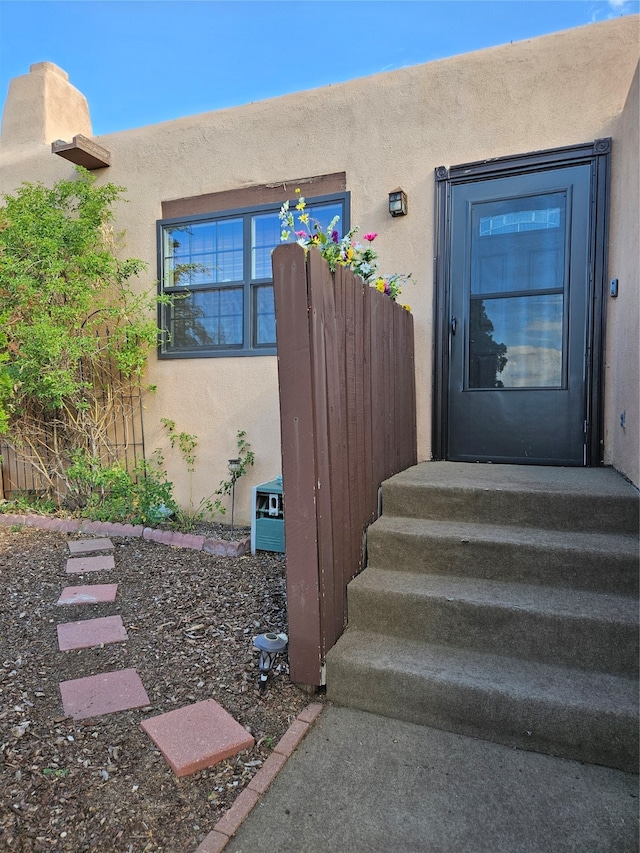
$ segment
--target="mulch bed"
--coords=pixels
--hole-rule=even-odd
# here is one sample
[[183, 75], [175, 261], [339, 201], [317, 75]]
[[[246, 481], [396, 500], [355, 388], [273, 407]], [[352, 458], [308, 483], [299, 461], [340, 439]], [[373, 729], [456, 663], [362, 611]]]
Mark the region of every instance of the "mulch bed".
[[[257, 633], [287, 631], [283, 556], [264, 552], [242, 557], [221, 557], [141, 539], [113, 537], [115, 570], [78, 576], [65, 574], [69, 535], [16, 526], [0, 528], [0, 735], [0, 849], [11, 851], [95, 851], [131, 853], [192, 853], [260, 767], [292, 721], [311, 699], [289, 681], [286, 655], [280, 657], [263, 693], [258, 690], [258, 655], [251, 642]], [[143, 719], [209, 698], [215, 699], [256, 738], [256, 746], [209, 769], [178, 779], [140, 726]], [[63, 680], [134, 667], [148, 692], [150, 707], [77, 722], [64, 716], [58, 684]], [[121, 614], [129, 640], [100, 648], [59, 652], [55, 625], [62, 622]], [[118, 596], [114, 604], [61, 607], [55, 605], [65, 585], [118, 582]]]

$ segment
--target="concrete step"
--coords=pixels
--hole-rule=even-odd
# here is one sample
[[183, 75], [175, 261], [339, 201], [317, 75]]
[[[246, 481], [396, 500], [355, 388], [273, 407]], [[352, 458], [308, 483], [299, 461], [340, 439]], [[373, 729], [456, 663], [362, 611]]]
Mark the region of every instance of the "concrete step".
[[392, 516], [540, 528], [550, 530], [637, 534], [639, 527], [638, 491], [612, 469], [566, 468], [443, 462], [427, 462], [414, 466], [392, 477], [383, 484], [383, 514]]
[[634, 679], [567, 668], [449, 647], [424, 644], [349, 627], [327, 656], [327, 697], [337, 704], [540, 752], [611, 767], [634, 773], [638, 771], [638, 683]]
[[370, 566], [350, 583], [348, 589], [349, 624], [358, 630], [381, 633], [431, 643], [573, 667], [635, 676], [638, 664], [638, 621], [637, 602], [631, 597], [470, 578], [450, 577], [380, 569]]
[[383, 514], [367, 533], [368, 568], [348, 586], [349, 628], [327, 656], [327, 695], [332, 701], [371, 712], [524, 748], [636, 772], [638, 767], [638, 491], [615, 472], [607, 469], [572, 469], [437, 462], [418, 465], [383, 483]]
[[637, 534], [621, 533], [617, 534], [548, 530], [453, 521], [441, 521], [391, 516], [385, 514], [369, 527], [367, 533], [368, 565], [391, 569], [493, 579], [637, 596], [639, 589], [639, 558]]

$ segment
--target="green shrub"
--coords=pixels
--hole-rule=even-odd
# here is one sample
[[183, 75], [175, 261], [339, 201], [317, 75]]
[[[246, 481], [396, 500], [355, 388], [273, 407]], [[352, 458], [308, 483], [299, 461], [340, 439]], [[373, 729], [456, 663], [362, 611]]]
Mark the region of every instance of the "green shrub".
[[156, 524], [177, 511], [173, 495], [173, 484], [166, 478], [159, 453], [155, 453], [151, 461], [140, 463], [131, 474], [121, 463], [104, 465], [96, 458], [82, 452], [77, 452], [67, 473], [70, 489], [67, 501], [69, 508], [80, 511], [82, 515], [94, 520], [128, 522], [134, 524]]

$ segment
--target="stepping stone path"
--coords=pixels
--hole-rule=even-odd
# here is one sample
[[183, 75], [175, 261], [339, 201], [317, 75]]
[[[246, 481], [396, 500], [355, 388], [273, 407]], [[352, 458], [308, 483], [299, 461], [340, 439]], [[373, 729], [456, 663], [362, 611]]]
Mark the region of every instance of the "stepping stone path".
[[148, 696], [137, 672], [133, 668], [118, 672], [109, 672], [59, 683], [65, 713], [76, 720], [99, 716], [110, 713], [144, 707], [150, 704]]
[[115, 568], [114, 557], [111, 555], [104, 556], [96, 556], [84, 558], [81, 557], [69, 558], [66, 565], [66, 573], [83, 574], [87, 572], [106, 571]]
[[93, 539], [69, 540], [68, 545], [70, 554], [84, 554], [102, 551], [112, 551], [114, 547], [112, 542], [107, 538], [97, 538]]
[[211, 766], [220, 761], [254, 745], [254, 738], [229, 714], [214, 699], [209, 699], [165, 713], [142, 722], [141, 726], [157, 746], [176, 775], [181, 777]]
[[[214, 700], [209, 699], [142, 721], [141, 727], [156, 745], [175, 774], [181, 777], [213, 765], [254, 745], [254, 738]], [[107, 672], [59, 683], [64, 713], [77, 720], [149, 706], [150, 701], [138, 673], [131, 668], [121, 671]], [[57, 628], [60, 651], [99, 647], [109, 643], [128, 641], [127, 631], [119, 615], [60, 623]], [[69, 540], [69, 551], [73, 556], [67, 560], [66, 569], [67, 574], [109, 571], [115, 568], [114, 554], [105, 553], [115, 548], [108, 538]], [[82, 604], [113, 603], [119, 586], [115, 583], [72, 586], [64, 588], [57, 602], [58, 606], [75, 606]]]
[[101, 618], [58, 624], [57, 628], [59, 649], [63, 651], [94, 647], [116, 642], [123, 642], [127, 640], [128, 636], [120, 616], [110, 616]]
[[106, 603], [114, 602], [117, 594], [118, 584], [91, 585], [70, 587], [66, 587], [63, 591], [57, 603], [58, 606], [64, 605]]

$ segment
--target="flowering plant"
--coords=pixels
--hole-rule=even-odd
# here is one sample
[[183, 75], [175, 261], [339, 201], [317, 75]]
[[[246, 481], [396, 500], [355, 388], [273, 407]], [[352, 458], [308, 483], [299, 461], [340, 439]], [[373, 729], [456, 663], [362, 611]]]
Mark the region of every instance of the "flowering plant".
[[[339, 217], [335, 216], [324, 230], [318, 220], [312, 220], [306, 209], [305, 199], [300, 194], [300, 190], [296, 189], [297, 201], [295, 208], [296, 214], [291, 210], [288, 200], [283, 205], [278, 216], [282, 223], [281, 242], [289, 242], [292, 232], [297, 239], [297, 243], [307, 251], [312, 247], [318, 248], [323, 258], [327, 261], [332, 272], [339, 266], [347, 267], [369, 284], [395, 301], [401, 292], [401, 286], [411, 278], [411, 274], [379, 275], [378, 270], [378, 257], [371, 245], [378, 235], [372, 232], [362, 235], [366, 245], [354, 239], [359, 229], [357, 225], [341, 238], [336, 228]], [[299, 224], [296, 229], [296, 216]], [[404, 306], [408, 311], [410, 306]]]

